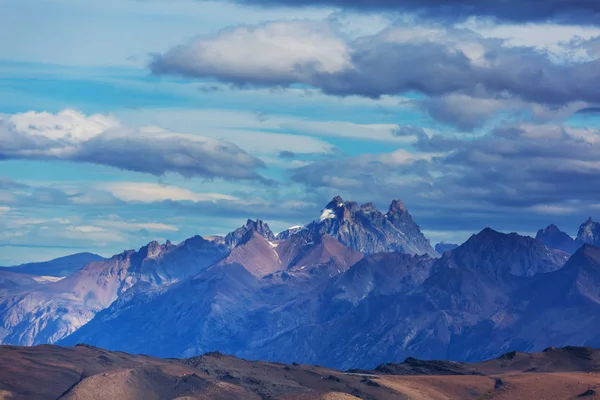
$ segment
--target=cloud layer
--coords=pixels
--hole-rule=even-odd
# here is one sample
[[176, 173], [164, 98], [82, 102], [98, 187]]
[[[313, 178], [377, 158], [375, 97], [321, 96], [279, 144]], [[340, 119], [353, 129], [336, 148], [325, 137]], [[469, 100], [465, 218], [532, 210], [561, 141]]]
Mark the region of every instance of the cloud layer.
[[373, 0], [366, 1], [361, 0], [237, 0], [238, 3], [268, 6], [328, 6], [348, 8], [358, 10], [410, 12], [425, 18], [433, 18], [439, 20], [459, 20], [474, 16], [487, 17], [499, 20], [519, 22], [541, 21], [576, 22], [595, 24], [600, 23], [600, 4], [594, 0], [505, 0], [501, 1], [473, 0]]
[[159, 176], [169, 173], [177, 173], [187, 177], [218, 178], [234, 180], [241, 179], [264, 180], [257, 170], [265, 166], [262, 161], [244, 151], [232, 143], [191, 134], [179, 134], [152, 127], [134, 129], [123, 126], [114, 117], [99, 115], [86, 116], [75, 110], [65, 110], [57, 114], [29, 112], [13, 115], [0, 121], [0, 160], [19, 159], [42, 160], [59, 160], [97, 164]]
[[[279, 86], [305, 85], [318, 88], [328, 94], [343, 96], [357, 95], [372, 98], [409, 93], [419, 93], [435, 100], [419, 102], [419, 106], [437, 120], [468, 130], [481, 125], [491, 115], [504, 110], [530, 110], [537, 105], [555, 110], [562, 107], [571, 110], [574, 103], [581, 107], [600, 102], [600, 63], [597, 39], [579, 40], [563, 44], [565, 51], [558, 55], [533, 47], [509, 45], [506, 40], [486, 38], [470, 30], [432, 26], [395, 26], [372, 36], [364, 36], [352, 41], [346, 40], [327, 25], [303, 21], [268, 23], [254, 27], [239, 27], [224, 31], [212, 37], [200, 37], [156, 57], [150, 67], [155, 74], [176, 74], [192, 78], [211, 78], [238, 85]], [[455, 101], [461, 97], [477, 107], [463, 106]], [[456, 117], [456, 112], [471, 110], [468, 114]]]
[[600, 208], [600, 149], [600, 130], [584, 128], [578, 129], [562, 125], [507, 123], [484, 135], [471, 136], [428, 135], [419, 127], [400, 127], [397, 134], [419, 137], [415, 153], [394, 152], [319, 162], [294, 170], [290, 178], [316, 190], [347, 193], [362, 200], [368, 192], [368, 197], [382, 199], [400, 196], [418, 214], [424, 215], [427, 225], [442, 230], [454, 225], [464, 227], [470, 224], [479, 224], [481, 219], [501, 225], [513, 224], [512, 229], [522, 229], [533, 221], [541, 225], [548, 221], [580, 214], [595, 213]]

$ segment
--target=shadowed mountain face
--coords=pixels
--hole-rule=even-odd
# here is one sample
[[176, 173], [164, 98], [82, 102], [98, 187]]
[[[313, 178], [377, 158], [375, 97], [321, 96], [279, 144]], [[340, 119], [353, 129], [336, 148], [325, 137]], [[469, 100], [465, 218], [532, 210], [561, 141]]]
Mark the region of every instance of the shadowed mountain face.
[[574, 253], [582, 246], [584, 242], [574, 239], [564, 232], [559, 229], [556, 225], [551, 224], [547, 227], [538, 231], [536, 237], [536, 239], [543, 243], [547, 246], [551, 248], [563, 251], [570, 254]]
[[519, 277], [530, 277], [542, 273], [554, 271], [562, 267], [570, 256], [566, 253], [549, 248], [542, 243], [530, 237], [522, 236], [515, 233], [505, 234], [486, 228], [453, 251], [444, 255], [440, 261], [440, 264], [450, 268], [466, 268], [480, 271], [489, 276], [500, 277], [512, 276]]
[[83, 345], [68, 348], [48, 345], [29, 348], [6, 346], [0, 347], [0, 396], [7, 399], [20, 400], [50, 400], [59, 399], [84, 400], [116, 398], [121, 400], [154, 399], [218, 400], [259, 399], [290, 400], [345, 400], [360, 399], [383, 400], [409, 399], [424, 400], [463, 399], [518, 399], [531, 398], [532, 393], [542, 399], [598, 398], [600, 354], [598, 350], [582, 347], [549, 348], [540, 353], [528, 353], [509, 352], [495, 359], [473, 364], [444, 361], [427, 361], [410, 358], [401, 363], [385, 363], [370, 371], [358, 370], [344, 372], [317, 366], [249, 361], [215, 352], [192, 358], [178, 359], [163, 359], [110, 351]]

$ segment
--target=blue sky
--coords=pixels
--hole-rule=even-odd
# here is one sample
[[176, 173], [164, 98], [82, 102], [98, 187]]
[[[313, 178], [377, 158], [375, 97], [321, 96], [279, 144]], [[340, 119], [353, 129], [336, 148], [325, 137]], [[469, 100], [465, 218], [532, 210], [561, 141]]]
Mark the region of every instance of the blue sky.
[[312, 220], [333, 195], [386, 207], [393, 198], [401, 198], [431, 240], [460, 242], [486, 226], [529, 234], [553, 221], [572, 235], [585, 217], [599, 215], [600, 204], [595, 183], [599, 175], [596, 102], [600, 27], [571, 18], [571, 13], [531, 16], [531, 21], [491, 11], [452, 20], [405, 7], [361, 9], [350, 1], [312, 2], [301, 8], [281, 2], [144, 1], [0, 0], [0, 179], [0, 265], [43, 260], [83, 250], [107, 256], [155, 239], [178, 241], [194, 235], [226, 234], [249, 218], [263, 218], [277, 231]]

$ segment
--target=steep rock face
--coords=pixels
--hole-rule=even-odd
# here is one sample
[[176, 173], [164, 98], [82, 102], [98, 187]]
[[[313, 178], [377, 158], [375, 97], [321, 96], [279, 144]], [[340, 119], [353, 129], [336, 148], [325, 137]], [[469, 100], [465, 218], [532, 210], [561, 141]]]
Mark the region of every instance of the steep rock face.
[[290, 238], [290, 237], [298, 232], [304, 228], [301, 226], [293, 226], [277, 234], [276, 237], [279, 240], [286, 240]]
[[575, 253], [581, 246], [584, 243], [574, 239], [564, 232], [559, 229], [556, 225], [552, 224], [547, 227], [538, 231], [536, 237], [536, 239], [543, 243], [547, 246], [551, 248], [563, 251], [570, 254]]
[[323, 210], [319, 220], [311, 222], [306, 228], [320, 235], [328, 234], [343, 244], [356, 250], [369, 254], [388, 251], [400, 251], [411, 255], [420, 254], [426, 254], [434, 257], [438, 255], [404, 206], [400, 200], [394, 200], [391, 204], [387, 213], [383, 215], [371, 202], [360, 206], [355, 202], [345, 202], [337, 195]]
[[282, 263], [276, 250], [276, 245], [265, 238], [256, 230], [251, 229], [242, 237], [237, 242], [236, 246], [226, 258], [221, 261], [218, 265], [238, 264], [242, 266], [249, 272], [258, 277], [262, 277], [266, 275], [283, 269]]
[[83, 267], [87, 264], [93, 262], [98, 262], [104, 260], [104, 258], [98, 255], [90, 253], [79, 253], [44, 262], [31, 263], [15, 266], [2, 268], [0, 271], [9, 271], [22, 274], [27, 274], [41, 276], [64, 277], [70, 275]]
[[274, 234], [266, 223], [260, 220], [253, 221], [249, 219], [248, 220], [245, 225], [228, 234], [224, 240], [226, 246], [230, 249], [235, 248], [250, 231], [254, 231], [269, 241], [275, 241], [276, 239]]
[[579, 242], [593, 245], [597, 247], [600, 246], [600, 223], [596, 222], [590, 217], [587, 221], [582, 224], [581, 225], [578, 232], [577, 239]]
[[89, 263], [83, 268], [62, 280], [26, 290], [0, 299], [0, 343], [28, 345], [42, 343], [53, 343], [74, 332], [92, 319], [97, 312], [109, 306], [118, 298], [126, 294], [129, 298], [137, 291], [149, 287], [172, 283], [191, 276], [222, 258], [226, 253], [224, 246], [217, 246], [197, 236], [175, 246], [168, 242], [164, 245], [153, 242], [143, 247], [137, 252], [130, 250], [105, 261]]
[[490, 276], [501, 277], [509, 275], [517, 277], [530, 277], [540, 273], [550, 272], [561, 268], [566, 262], [569, 256], [563, 252], [549, 248], [538, 240], [528, 237], [519, 235], [515, 233], [505, 234], [486, 228], [453, 251], [444, 255], [437, 264], [438, 268], [442, 266], [452, 268], [466, 268], [482, 271]]

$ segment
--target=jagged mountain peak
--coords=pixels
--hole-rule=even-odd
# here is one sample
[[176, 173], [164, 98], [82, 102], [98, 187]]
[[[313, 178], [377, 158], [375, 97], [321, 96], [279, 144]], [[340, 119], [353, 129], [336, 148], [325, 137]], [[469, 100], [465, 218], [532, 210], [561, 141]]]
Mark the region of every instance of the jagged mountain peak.
[[166, 248], [166, 246], [167, 245], [163, 246], [157, 241], [151, 241], [151, 242], [147, 244], [147, 245], [140, 248], [139, 252], [138, 252], [141, 257], [146, 258], [155, 258], [160, 256]]
[[224, 240], [225, 245], [229, 248], [233, 248], [239, 244], [241, 240], [245, 237], [247, 233], [251, 231], [255, 231], [269, 241], [275, 241], [276, 239], [275, 234], [271, 230], [267, 223], [259, 219], [255, 220], [248, 219], [245, 225], [228, 234]]
[[545, 228], [539, 230], [538, 233], [542, 232], [545, 233], [551, 233], [562, 232], [558, 227], [558, 226], [554, 224], [550, 224]]
[[398, 199], [394, 199], [389, 206], [388, 215], [398, 213], [402, 213], [407, 212], [407, 210], [404, 204], [401, 200]]
[[439, 256], [422, 233], [410, 214], [400, 200], [393, 200], [387, 213], [383, 214], [371, 202], [360, 205], [354, 201], [345, 201], [339, 196], [335, 196], [323, 210], [319, 218], [305, 227], [318, 235], [328, 234], [343, 244], [361, 252], [369, 254], [386, 251], [399, 251], [411, 254], [427, 254], [434, 257]]
[[276, 237], [279, 240], [285, 240], [287, 239], [301, 230], [305, 227], [298, 225], [289, 228], [277, 234]]
[[535, 238], [551, 248], [557, 249], [572, 254], [583, 244], [579, 241], [574, 239], [566, 233], [561, 230], [554, 224], [551, 224], [545, 228], [538, 231]]
[[578, 232], [577, 239], [578, 240], [583, 243], [586, 243], [598, 246], [600, 245], [600, 223], [595, 221], [590, 217], [585, 222], [581, 224]]
[[326, 205], [325, 209], [335, 210], [344, 206], [344, 202], [341, 196], [337, 195]]

